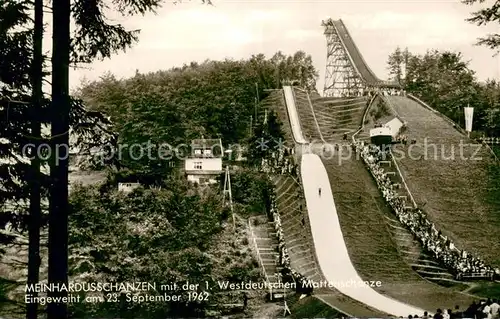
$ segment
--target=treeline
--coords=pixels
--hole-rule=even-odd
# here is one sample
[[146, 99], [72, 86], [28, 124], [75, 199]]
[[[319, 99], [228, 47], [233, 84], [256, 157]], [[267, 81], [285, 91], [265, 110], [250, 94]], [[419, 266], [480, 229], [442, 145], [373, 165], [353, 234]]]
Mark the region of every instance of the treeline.
[[402, 50], [398, 47], [388, 58], [388, 67], [390, 76], [401, 83], [408, 93], [412, 93], [456, 122], [464, 127], [464, 107], [469, 106], [474, 107], [473, 129], [477, 134], [489, 136], [500, 136], [500, 83], [494, 79], [481, 82], [475, 77], [475, 72], [469, 67], [469, 63], [465, 61], [461, 53], [445, 51], [431, 50], [422, 55], [413, 54], [406, 49]]
[[[184, 178], [175, 174], [165, 161], [149, 157], [131, 158], [127, 148], [118, 159], [106, 164], [117, 164], [106, 183], [99, 187], [77, 187], [72, 190], [67, 211], [69, 223], [69, 281], [77, 280], [105, 282], [141, 281], [162, 282], [172, 281], [213, 282], [224, 279], [237, 282], [259, 279], [258, 265], [252, 254], [245, 229], [247, 216], [266, 212], [271, 186], [266, 177], [248, 168], [232, 174], [234, 209], [237, 219], [236, 231], [228, 230], [228, 209], [221, 206], [221, 192], [218, 188], [199, 189], [188, 186]], [[88, 149], [93, 146], [150, 145], [157, 146], [167, 142], [173, 146], [201, 137], [220, 137], [225, 145], [236, 143], [252, 147], [257, 137], [282, 137], [275, 113], [264, 111], [260, 103], [269, 93], [267, 89], [280, 88], [283, 81], [294, 81], [310, 90], [314, 90], [317, 76], [310, 57], [300, 50], [290, 57], [279, 52], [268, 60], [263, 54], [239, 61], [208, 61], [148, 74], [136, 74], [133, 78], [120, 80], [108, 74], [99, 81], [83, 84], [72, 99], [70, 121], [72, 132], [81, 133], [77, 143]], [[46, 202], [51, 179], [45, 172], [35, 177], [21, 151], [27, 143], [52, 143], [49, 135], [33, 139], [28, 125], [34, 122], [41, 127], [50, 124], [50, 119], [33, 112], [30, 95], [4, 89], [0, 114], [9, 115], [10, 126], [2, 127], [1, 134], [8, 142], [0, 147], [0, 156], [11, 160], [0, 165], [0, 172], [5, 178], [0, 198], [3, 204], [17, 200], [28, 204], [31, 194], [30, 183], [42, 185], [42, 201]], [[142, 305], [126, 302], [122, 295], [116, 303], [74, 304], [70, 306], [70, 316], [127, 317], [188, 316], [204, 316], [212, 307], [204, 303], [179, 304], [167, 308], [163, 303]], [[19, 252], [15, 250], [15, 238], [25, 238], [30, 218], [26, 207], [4, 206], [0, 216], [1, 226], [13, 228], [0, 239], [7, 249], [2, 251], [8, 257]], [[142, 188], [127, 196], [116, 191], [117, 180], [129, 173], [144, 176], [150, 181], [159, 182], [161, 189]], [[24, 307], [18, 305], [14, 291], [22, 278], [11, 272], [7, 281], [0, 283], [0, 296], [8, 306], [0, 311], [18, 311], [17, 318], [25, 312]], [[48, 219], [43, 206], [42, 220], [36, 224], [45, 236]], [[248, 155], [252, 163], [257, 163], [262, 151], [251, 148]], [[37, 255], [44, 269], [48, 263], [43, 249]], [[46, 95], [42, 100], [45, 111], [49, 108], [51, 101]], [[223, 294], [211, 296], [211, 301], [216, 304], [219, 298], [229, 298]], [[41, 161], [40, 165], [47, 167], [51, 164]], [[37, 271], [41, 264], [33, 264]], [[13, 68], [8, 74], [17, 74]], [[40, 279], [46, 279], [44, 272]]]
[[[200, 64], [194, 62], [179, 68], [145, 74], [136, 73], [133, 77], [126, 79], [118, 79], [111, 74], [107, 74], [97, 81], [83, 83], [77, 91], [77, 96], [83, 100], [92, 110], [101, 112], [109, 116], [119, 137], [118, 143], [122, 145], [141, 144], [144, 149], [155, 148], [150, 152], [156, 155], [158, 146], [166, 143], [174, 147], [182, 143], [188, 143], [195, 138], [221, 138], [224, 145], [247, 143], [263, 112], [260, 102], [268, 96], [270, 89], [280, 88], [283, 81], [293, 81], [310, 90], [314, 90], [318, 73], [312, 64], [312, 59], [301, 50], [292, 55], [287, 56], [280, 52], [267, 59], [263, 54], [255, 55], [246, 60], [206, 61]], [[121, 153], [120, 165], [127, 169], [151, 175], [165, 174], [170, 168], [165, 160], [147, 158], [139, 159], [132, 159], [128, 151]]]
[[290, 56], [283, 55], [280, 51], [268, 60], [263, 54], [255, 55], [247, 60], [206, 61], [200, 64], [195, 62], [168, 70], [145, 74], [136, 73], [133, 77], [126, 79], [118, 79], [111, 74], [104, 75], [99, 81], [83, 83], [77, 91], [77, 96], [83, 99], [89, 108], [102, 112], [110, 116], [122, 140], [131, 139], [133, 135], [150, 138], [156, 136], [166, 142], [180, 142], [192, 138], [199, 138], [201, 134], [212, 137], [220, 136], [225, 144], [235, 143], [249, 136], [250, 116], [255, 117], [256, 102], [260, 102], [269, 94], [266, 90], [280, 88], [283, 80], [297, 80], [302, 86], [314, 91], [318, 74], [312, 63], [312, 58], [301, 50]]

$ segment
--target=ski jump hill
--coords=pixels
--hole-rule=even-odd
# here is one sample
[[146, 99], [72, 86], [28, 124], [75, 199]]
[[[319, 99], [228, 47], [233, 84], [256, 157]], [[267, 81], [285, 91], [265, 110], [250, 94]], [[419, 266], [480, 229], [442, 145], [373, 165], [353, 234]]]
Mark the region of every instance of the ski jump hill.
[[[275, 183], [278, 199], [293, 188], [304, 196], [306, 208], [305, 216], [307, 231], [295, 231], [294, 221], [283, 216], [282, 223], [292, 268], [318, 284], [327, 283], [335, 287], [315, 289], [314, 296], [348, 316], [372, 316], [377, 317], [417, 315], [421, 317], [424, 311], [432, 313], [438, 308], [451, 308], [455, 305], [468, 305], [478, 298], [466, 292], [467, 285], [459, 282], [431, 256], [424, 251], [420, 244], [393, 214], [361, 159], [355, 155], [346, 157], [340, 152], [333, 156], [319, 156], [325, 144], [339, 144], [341, 150], [352, 151], [345, 141], [368, 140], [371, 111], [384, 99], [391, 107], [391, 115], [400, 117], [408, 123], [409, 131], [419, 139], [432, 135], [435, 140], [455, 145], [465, 138], [449, 120], [415, 97], [387, 97], [377, 94], [371, 98], [360, 96], [337, 98], [324, 98], [315, 93], [309, 93], [296, 87], [284, 86], [282, 90], [274, 92], [270, 97], [282, 123], [286, 139], [294, 144], [300, 165], [299, 181], [295, 186], [278, 178]], [[459, 193], [461, 188], [478, 187], [485, 174], [484, 161], [476, 164], [470, 174], [456, 180], [449, 170], [457, 169], [466, 170], [466, 163], [455, 163], [449, 168], [450, 162], [438, 159], [433, 163], [413, 163], [404, 159], [396, 159], [388, 165], [405, 186], [400, 195], [415, 198], [420, 205], [426, 197], [430, 198], [428, 216], [444, 233], [469, 251], [484, 253], [481, 257], [494, 264], [498, 261], [499, 236], [493, 229], [500, 229], [498, 211], [477, 199], [466, 208], [478, 207], [478, 216], [465, 216], [464, 200], [455, 200], [453, 207], [460, 211], [465, 223], [460, 226], [452, 226], [455, 215], [441, 207], [450, 203], [453, 189]], [[380, 80], [368, 66], [341, 20], [331, 21], [355, 71], [367, 88], [395, 88], [397, 84]], [[471, 226], [485, 236], [484, 241], [473, 229], [474, 241], [466, 237], [466, 227], [470, 230]], [[281, 205], [283, 211], [290, 211], [297, 203], [288, 201]], [[486, 150], [481, 153], [486, 161], [491, 155]], [[439, 189], [438, 182], [446, 186]], [[486, 247], [497, 247], [487, 251]], [[485, 195], [482, 189], [479, 195]]]

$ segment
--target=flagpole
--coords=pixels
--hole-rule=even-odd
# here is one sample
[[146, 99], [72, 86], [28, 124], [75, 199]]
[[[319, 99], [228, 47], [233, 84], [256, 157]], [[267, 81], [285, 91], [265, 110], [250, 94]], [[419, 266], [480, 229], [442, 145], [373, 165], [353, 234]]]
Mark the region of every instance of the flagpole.
[[[469, 139], [470, 137], [470, 132], [471, 131], [467, 130], [467, 135]], [[467, 107], [469, 108], [470, 107], [470, 103], [468, 103]]]
[[472, 131], [473, 113], [473, 109], [474, 108], [470, 107], [470, 102], [469, 104], [468, 102], [467, 107], [464, 107], [465, 123], [465, 129], [467, 133], [467, 137], [470, 138], [470, 132]]

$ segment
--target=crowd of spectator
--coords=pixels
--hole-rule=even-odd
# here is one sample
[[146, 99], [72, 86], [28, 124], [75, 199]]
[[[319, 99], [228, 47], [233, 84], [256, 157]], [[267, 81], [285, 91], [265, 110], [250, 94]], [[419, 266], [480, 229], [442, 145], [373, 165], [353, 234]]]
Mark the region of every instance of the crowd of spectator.
[[406, 96], [406, 91], [402, 89], [390, 88], [382, 88], [378, 89], [372, 89], [357, 91], [346, 93], [344, 93], [342, 97], [350, 97], [354, 96], [358, 97], [363, 96], [367, 96], [371, 97], [377, 93], [375, 92], [379, 92], [385, 96]]
[[460, 306], [456, 305], [454, 310], [450, 309], [437, 309], [434, 315], [427, 314], [429, 313], [424, 311], [424, 315], [421, 318], [417, 315], [410, 315], [406, 318], [411, 319], [419, 318], [426, 319], [459, 319], [463, 318], [480, 319], [500, 319], [500, 311], [499, 313], [500, 305], [498, 299], [489, 299], [487, 300], [482, 300], [478, 302], [474, 302], [470, 305], [463, 311], [460, 311]]
[[[392, 159], [389, 149], [367, 144], [363, 142], [356, 142], [352, 145], [366, 164], [374, 178], [385, 199], [390, 205], [401, 223], [407, 227], [430, 253], [444, 266], [456, 275], [457, 280], [466, 277], [484, 277], [492, 279], [500, 274], [499, 270], [486, 265], [482, 260], [456, 248], [453, 242], [436, 229], [435, 225], [428, 220], [425, 214], [421, 209], [413, 207], [404, 196], [398, 196], [398, 190], [402, 186], [392, 181], [379, 162]], [[276, 195], [272, 192], [270, 213], [275, 226], [278, 243], [278, 258], [277, 263], [283, 268], [282, 273], [285, 277], [291, 277], [297, 283], [297, 287], [303, 287], [307, 279], [301, 274], [292, 269], [290, 265], [290, 257], [287, 250], [279, 213], [276, 205]], [[475, 303], [462, 312], [458, 312], [458, 305], [454, 312], [449, 309], [442, 312], [439, 308], [434, 316], [429, 316], [425, 314], [423, 318], [447, 319], [458, 318], [477, 318], [500, 319], [498, 313], [498, 301], [484, 301], [480, 303]], [[296, 178], [298, 177], [298, 166], [293, 158], [294, 150], [290, 148], [283, 148], [270, 153], [269, 157], [262, 160], [262, 170], [267, 173], [288, 174]], [[410, 316], [407, 318], [418, 318], [418, 316]]]
[[481, 319], [479, 318], [494, 319], [500, 319], [500, 305], [498, 299], [488, 300], [483, 300], [478, 303], [474, 302], [463, 312], [457, 312], [455, 316], [453, 317], [453, 312], [451, 318], [472, 318]]
[[267, 173], [282, 174], [289, 174], [296, 177], [298, 173], [298, 166], [294, 162], [293, 158], [294, 150], [293, 148], [288, 148], [284, 147], [270, 153], [270, 158], [263, 158], [261, 164], [261, 170]]
[[354, 147], [367, 165], [384, 197], [390, 205], [401, 223], [411, 230], [411, 231], [424, 247], [428, 251], [448, 269], [455, 274], [457, 279], [461, 279], [465, 277], [479, 277], [492, 279], [496, 275], [500, 275], [500, 271], [487, 265], [480, 259], [471, 255], [465, 251], [459, 251], [455, 246], [453, 242], [436, 229], [435, 225], [428, 220], [425, 214], [421, 209], [413, 207], [403, 196], [398, 196], [398, 190], [402, 186], [398, 183], [393, 183], [380, 164], [380, 161], [389, 160], [391, 155], [389, 149], [383, 149], [372, 144], [366, 145], [362, 142], [355, 142]]
[[380, 89], [381, 94], [385, 96], [406, 96], [406, 91], [401, 89], [395, 89], [384, 88]]
[[306, 285], [304, 283], [308, 280], [303, 275], [296, 271], [291, 268], [290, 259], [283, 234], [280, 216], [278, 211], [276, 205], [275, 195], [273, 193], [271, 200], [271, 212], [274, 223], [275, 228], [278, 241], [278, 248], [279, 260], [277, 261], [278, 265], [283, 268], [282, 273], [285, 277], [291, 277], [296, 283], [298, 287], [302, 287]]
[[[277, 264], [283, 268], [282, 273], [284, 278], [291, 278], [296, 284], [296, 285], [300, 291], [305, 285], [307, 278], [291, 268], [290, 259], [282, 229], [280, 215], [277, 208], [276, 197], [275, 193], [272, 191], [271, 196], [270, 214], [274, 224], [278, 241], [278, 257]], [[292, 148], [283, 148], [275, 151], [270, 154], [270, 159], [262, 159], [262, 170], [267, 173], [288, 174], [296, 178], [298, 177], [298, 166], [293, 159], [294, 151]]]
[[[408, 137], [408, 136], [402, 134], [398, 136], [397, 135], [396, 142], [399, 143], [400, 143], [404, 145], [407, 145], [409, 140]], [[415, 144], [417, 140], [413, 139], [411, 140], [411, 144]]]

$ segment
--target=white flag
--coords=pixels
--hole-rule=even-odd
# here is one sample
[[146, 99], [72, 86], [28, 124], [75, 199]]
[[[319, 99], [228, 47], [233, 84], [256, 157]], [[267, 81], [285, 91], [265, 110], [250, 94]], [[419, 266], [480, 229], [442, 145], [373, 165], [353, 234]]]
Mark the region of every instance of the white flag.
[[473, 113], [474, 108], [472, 107], [464, 107], [465, 119], [465, 127], [467, 132], [471, 132], [472, 131]]

